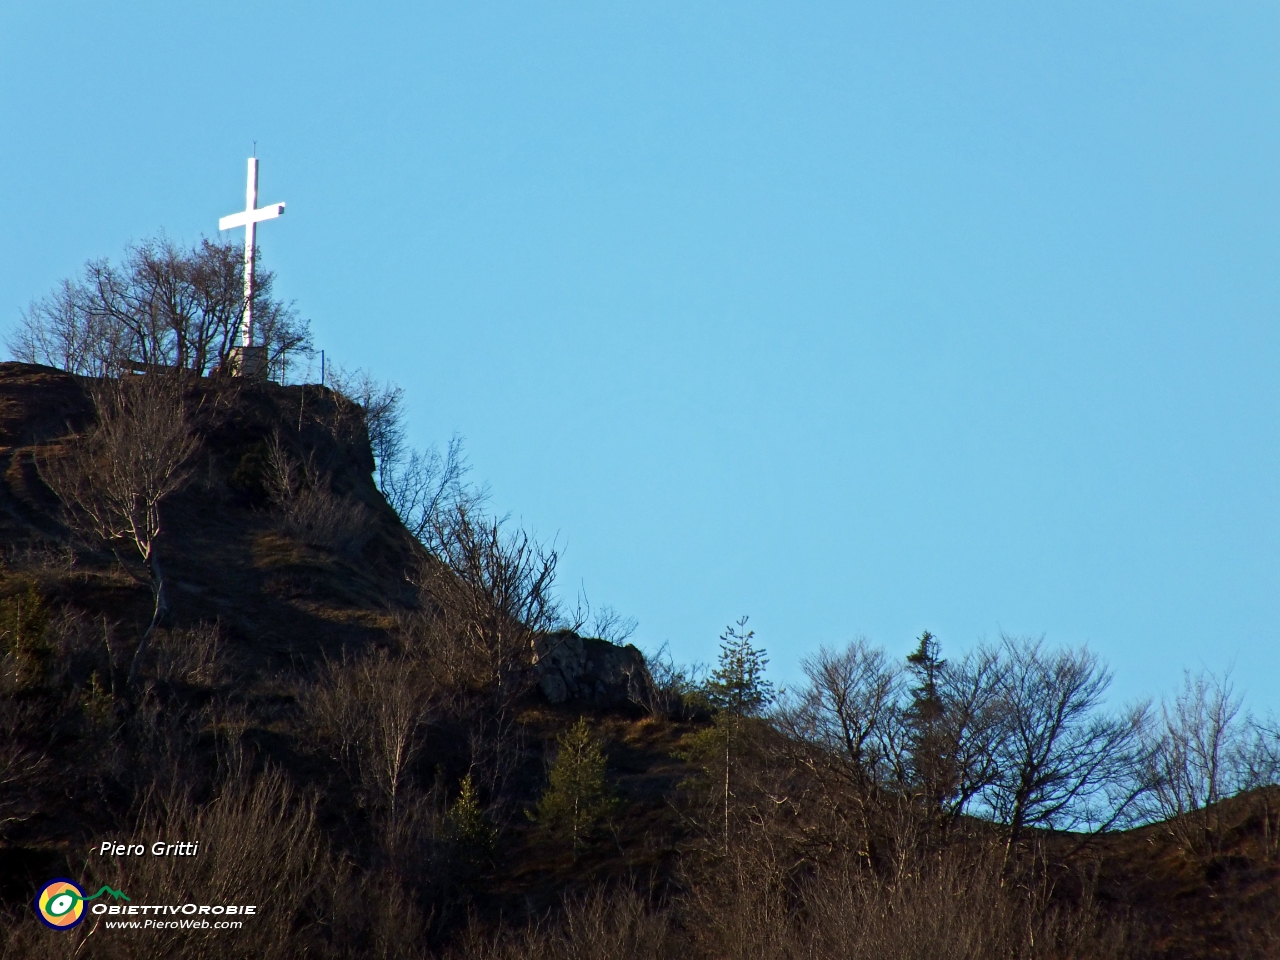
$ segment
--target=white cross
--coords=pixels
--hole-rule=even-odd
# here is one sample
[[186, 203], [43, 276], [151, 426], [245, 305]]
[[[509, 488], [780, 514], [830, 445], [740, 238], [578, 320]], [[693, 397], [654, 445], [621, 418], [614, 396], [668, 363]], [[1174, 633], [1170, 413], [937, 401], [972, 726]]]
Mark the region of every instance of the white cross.
[[246, 210], [221, 218], [219, 222], [220, 231], [243, 226], [246, 230], [245, 240], [244, 293], [245, 306], [241, 326], [241, 345], [247, 347], [251, 345], [252, 329], [252, 304], [254, 287], [256, 228], [258, 222], [275, 218], [283, 214], [285, 209], [285, 203], [271, 204], [260, 208], [256, 207], [257, 199], [258, 162], [255, 156], [248, 159], [248, 168], [246, 192]]

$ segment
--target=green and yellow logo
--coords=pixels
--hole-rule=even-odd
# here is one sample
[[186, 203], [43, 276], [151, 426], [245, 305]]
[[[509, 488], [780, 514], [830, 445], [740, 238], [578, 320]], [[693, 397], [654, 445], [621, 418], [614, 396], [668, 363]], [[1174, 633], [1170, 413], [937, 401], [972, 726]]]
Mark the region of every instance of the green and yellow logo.
[[38, 915], [42, 922], [55, 929], [69, 929], [76, 926], [83, 920], [86, 902], [107, 893], [117, 899], [130, 900], [123, 892], [104, 885], [94, 895], [86, 897], [82, 888], [73, 881], [63, 878], [48, 881], [37, 894], [34, 904]]

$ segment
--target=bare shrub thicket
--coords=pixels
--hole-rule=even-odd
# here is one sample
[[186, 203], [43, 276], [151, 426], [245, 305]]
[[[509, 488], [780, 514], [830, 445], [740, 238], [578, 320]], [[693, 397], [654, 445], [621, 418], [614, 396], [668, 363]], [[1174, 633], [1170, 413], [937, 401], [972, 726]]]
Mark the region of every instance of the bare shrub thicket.
[[685, 720], [707, 713], [710, 705], [705, 690], [708, 668], [705, 664], [679, 664], [671, 652], [669, 643], [664, 642], [659, 648], [644, 653], [645, 662], [654, 683], [643, 691], [647, 699], [641, 704], [652, 714], [678, 720]]
[[[422, 603], [417, 611], [402, 613], [396, 653], [386, 655], [407, 681], [417, 683], [420, 702], [433, 701], [430, 712], [452, 724], [452, 736], [465, 745], [474, 784], [486, 799], [485, 815], [500, 827], [521, 813], [516, 796], [507, 789], [524, 756], [524, 732], [518, 721], [518, 701], [531, 690], [536, 641], [558, 629], [581, 625], [564, 619], [554, 593], [558, 552], [507, 521], [484, 512], [485, 492], [464, 482], [467, 470], [460, 439], [454, 438], [444, 453], [408, 451], [400, 415], [401, 392], [361, 374], [338, 371], [331, 382], [342, 399], [339, 416], [356, 416], [338, 430], [367, 432], [375, 457], [375, 478], [383, 495], [426, 550], [414, 575]], [[313, 723], [324, 710], [334, 714], [339, 703], [353, 705], [373, 694], [354, 682], [339, 681], [332, 663], [324, 681], [325, 695], [310, 700]], [[286, 456], [278, 441], [272, 453], [279, 502], [286, 502], [285, 492], [308, 487], [306, 477], [318, 471]], [[372, 771], [364, 771], [364, 792], [369, 795]], [[415, 812], [424, 809], [421, 796], [409, 801]], [[342, 668], [350, 672], [357, 669], [353, 660]], [[351, 758], [350, 746], [342, 747], [338, 751]], [[337, 730], [331, 720], [321, 725]]]
[[586, 896], [566, 898], [557, 916], [547, 918], [524, 929], [501, 928], [495, 933], [475, 924], [462, 938], [460, 945], [446, 955], [449, 960], [577, 960], [663, 960], [681, 954], [682, 944], [671, 911], [655, 910], [635, 891], [626, 888], [611, 892], [598, 890]]
[[942, 856], [907, 860], [888, 877], [842, 861], [804, 875], [788, 871], [787, 864], [760, 851], [726, 863], [716, 876], [688, 881], [684, 898], [658, 907], [633, 890], [595, 891], [583, 897], [567, 897], [556, 912], [523, 928], [508, 926], [494, 931], [475, 925], [447, 957], [486, 960], [645, 960], [681, 956], [696, 960], [1001, 960], [1011, 957], [1033, 960], [1072, 957], [1106, 960], [1130, 956], [1131, 943], [1125, 926], [1104, 917], [1087, 893], [1069, 908], [1047, 902], [1042, 891], [1007, 883], [1003, 876], [999, 846], [951, 851]]
[[51, 606], [33, 583], [27, 589], [0, 601], [0, 845], [47, 813], [51, 804], [57, 804], [72, 784], [92, 778], [94, 765], [102, 760], [97, 749], [104, 733], [114, 725], [118, 706], [109, 625], [92, 621], [75, 611]]
[[184, 794], [161, 792], [149, 799], [137, 823], [135, 836], [171, 840], [198, 839], [205, 855], [193, 857], [147, 856], [92, 860], [84, 869], [125, 892], [144, 891], [153, 902], [211, 904], [258, 903], [258, 922], [248, 922], [231, 937], [218, 930], [133, 931], [127, 938], [97, 928], [97, 922], [85, 921], [82, 936], [101, 956], [133, 958], [291, 958], [299, 955], [301, 946], [318, 935], [317, 890], [326, 869], [327, 849], [316, 827], [313, 801], [297, 793], [279, 773], [267, 771], [252, 782], [236, 779], [225, 784], [210, 802], [197, 803]]
[[428, 723], [434, 708], [431, 682], [420, 666], [382, 650], [358, 657], [349, 656], [327, 663], [318, 682], [309, 689], [302, 704], [305, 720], [320, 741], [329, 746], [331, 757], [342, 765], [362, 792], [366, 805], [385, 816], [386, 824], [393, 829], [404, 812], [402, 800], [409, 785], [409, 771], [425, 744]]
[[1043, 890], [1006, 882], [1000, 846], [970, 844], [935, 854], [908, 853], [886, 871], [869, 870], [860, 859], [836, 857], [809, 871], [795, 871], [792, 862], [762, 848], [744, 849], [717, 872], [693, 884], [681, 914], [695, 942], [694, 956], [727, 960], [859, 960], [909, 960], [922, 957], [978, 960], [1004, 958], [1117, 957], [1126, 955], [1123, 929], [1101, 917], [1088, 897], [1070, 909], [1058, 909], [1046, 900]]
[[[403, 389], [380, 382], [364, 372], [336, 368], [327, 379], [339, 399], [332, 427], [339, 439], [367, 439], [374, 458], [376, 486], [415, 539], [439, 553], [438, 535], [459, 508], [473, 515], [478, 514], [487, 494], [464, 482], [468, 469], [460, 438], [454, 436], [443, 453], [433, 447], [421, 452], [407, 447], [402, 412]], [[368, 508], [333, 489], [314, 457], [303, 457], [289, 450], [277, 432], [267, 446], [268, 493], [281, 514], [285, 531], [317, 546], [357, 553], [371, 524]]]
[[624, 615], [609, 605], [604, 605], [591, 614], [589, 620], [589, 632], [591, 636], [605, 640], [616, 645], [625, 645], [635, 633], [639, 624], [637, 618]]
[[401, 468], [407, 453], [402, 407], [403, 389], [394, 385], [380, 382], [363, 370], [349, 371], [339, 366], [330, 369], [327, 380], [329, 386], [352, 405], [353, 410], [357, 411], [369, 441], [375, 464], [375, 480], [390, 503], [394, 499], [388, 492]]
[[580, 620], [563, 616], [555, 594], [556, 550], [540, 543], [527, 532], [481, 510], [482, 494], [459, 487], [455, 492], [435, 496], [420, 538], [427, 551], [414, 576], [422, 602], [419, 610], [403, 615], [398, 637], [402, 655], [422, 668], [436, 690], [446, 694], [447, 710], [467, 745], [475, 781], [489, 800], [488, 813], [499, 826], [521, 813], [508, 787], [523, 758], [525, 732], [519, 721], [519, 702], [533, 689], [535, 656], [564, 631], [579, 628]]
[[[566, 622], [554, 592], [558, 552], [501, 517], [489, 515], [484, 509], [487, 492], [464, 482], [468, 469], [459, 437], [452, 438], [445, 452], [408, 450], [401, 415], [402, 392], [394, 386], [381, 384], [361, 372], [337, 372], [333, 380], [334, 388], [360, 412], [372, 446], [379, 489], [429, 555], [417, 575], [426, 613], [407, 624], [404, 633], [410, 646], [429, 647], [432, 655], [427, 659], [436, 679], [444, 688], [484, 692], [495, 707], [494, 723], [506, 727], [511, 706], [529, 687], [536, 639], [555, 630], [581, 627], [581, 617]], [[616, 615], [601, 625], [614, 630], [628, 626]]]
[[401, 633], [402, 643], [427, 669], [437, 686], [452, 693], [455, 712], [465, 732], [476, 778], [494, 803], [490, 813], [501, 824], [519, 814], [507, 787], [519, 765], [524, 751], [524, 729], [518, 722], [518, 704], [534, 684], [533, 659], [537, 640], [564, 625], [553, 593], [557, 552], [538, 543], [526, 531], [508, 528], [501, 519], [485, 516], [467, 502], [456, 502], [433, 522], [428, 544], [432, 552], [419, 567], [417, 583], [424, 600], [423, 612], [406, 618]]
[[214, 623], [200, 623], [190, 628], [178, 630], [158, 629], [153, 640], [151, 654], [155, 664], [154, 673], [157, 680], [164, 682], [179, 682], [198, 687], [215, 687], [227, 678], [230, 666], [229, 648], [218, 625]]
[[[469, 467], [463, 449], [462, 439], [455, 434], [443, 451], [434, 447], [418, 451], [407, 445], [403, 420], [403, 389], [377, 381], [365, 372], [337, 369], [329, 379], [332, 387], [359, 416], [359, 425], [367, 434], [375, 464], [375, 478], [378, 488], [410, 533], [435, 553], [443, 553], [441, 534], [449, 528], [451, 516], [460, 510], [473, 518], [479, 517], [487, 496], [486, 489], [466, 483]], [[354, 428], [355, 422], [343, 426]]]
[[[127, 249], [122, 264], [115, 265], [104, 259], [87, 262], [80, 278], [64, 281], [56, 290], [30, 305], [7, 343], [15, 359], [52, 366], [89, 377], [117, 377], [137, 367], [174, 370], [202, 376], [225, 364], [237, 341], [236, 334], [244, 312], [243, 248], [234, 243], [203, 240], [187, 250], [162, 237], [145, 240]], [[274, 378], [281, 380], [292, 355], [310, 352], [310, 332], [292, 307], [272, 297], [273, 273], [257, 268], [252, 311], [256, 341], [267, 345], [269, 370]]]
[[52, 761], [33, 734], [42, 719], [37, 705], [14, 698], [6, 691], [0, 694], [0, 839], [4, 839], [13, 830], [37, 816], [41, 810], [41, 794], [52, 772]]
[[[1121, 930], [1100, 918], [1088, 903], [1069, 911], [1057, 911], [1033, 891], [1003, 882], [999, 849], [955, 848], [938, 857], [906, 859], [887, 876], [837, 862], [799, 883], [794, 906], [780, 921], [760, 926], [717, 923], [732, 945], [719, 955], [735, 958], [812, 958], [890, 960], [924, 957], [961, 960], [1079, 956], [1098, 960], [1125, 955]], [[730, 916], [742, 909], [729, 906]]]
[[[131, 682], [149, 638], [168, 610], [167, 582], [161, 558], [164, 503], [182, 488], [189, 478], [189, 463], [199, 444], [192, 431], [181, 380], [165, 376], [147, 376], [100, 381], [92, 391], [97, 418], [94, 427], [37, 460], [41, 476], [64, 504], [66, 517], [75, 529], [110, 546], [125, 569], [151, 588], [154, 614], [140, 641], [130, 672]], [[121, 548], [137, 556], [130, 564], [120, 552]], [[135, 573], [136, 562], [140, 561], [145, 573]]]
[[328, 953], [315, 952], [314, 956], [329, 956], [362, 960], [373, 958], [380, 960], [431, 960], [435, 956], [428, 948], [427, 935], [433, 918], [431, 908], [424, 911], [418, 900], [392, 870], [358, 871], [348, 862], [339, 861], [332, 864], [326, 883], [326, 901], [329, 906], [325, 922], [327, 939], [330, 945]]

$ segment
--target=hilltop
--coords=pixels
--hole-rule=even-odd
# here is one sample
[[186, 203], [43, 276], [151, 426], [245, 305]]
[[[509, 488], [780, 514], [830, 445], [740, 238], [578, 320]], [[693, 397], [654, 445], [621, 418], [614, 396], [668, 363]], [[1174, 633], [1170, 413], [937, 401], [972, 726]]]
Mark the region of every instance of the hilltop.
[[[186, 486], [164, 503], [164, 553], [171, 583], [172, 627], [181, 628], [214, 620], [256, 670], [268, 669], [298, 654], [309, 660], [351, 645], [383, 641], [397, 609], [411, 608], [416, 600], [404, 577], [420, 560], [422, 552], [372, 482], [373, 460], [361, 420], [350, 404], [325, 388], [232, 381], [216, 386], [196, 384], [188, 393], [199, 447]], [[65, 558], [68, 575], [57, 586], [72, 601], [125, 622], [144, 625], [151, 614], [146, 590], [121, 578], [120, 565], [98, 544], [87, 544], [63, 523], [57, 499], [40, 478], [36, 458], [55, 456], [92, 422], [94, 407], [84, 384], [72, 375], [31, 364], [0, 363], [0, 461], [5, 481], [0, 491], [0, 535], [10, 558], [39, 555]], [[323, 465], [333, 495], [354, 517], [346, 530], [335, 524], [291, 535], [270, 508], [265, 478], [267, 445], [280, 436], [295, 449], [297, 458]]]

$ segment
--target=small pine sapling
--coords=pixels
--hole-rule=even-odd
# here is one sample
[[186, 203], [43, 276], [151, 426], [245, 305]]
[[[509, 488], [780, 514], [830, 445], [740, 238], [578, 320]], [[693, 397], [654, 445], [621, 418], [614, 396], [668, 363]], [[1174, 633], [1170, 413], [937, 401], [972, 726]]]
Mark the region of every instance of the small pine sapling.
[[477, 874], [491, 864], [495, 832], [485, 818], [472, 775], [469, 771], [460, 782], [458, 797], [445, 814], [445, 837], [459, 866], [468, 874]]
[[606, 776], [606, 761], [600, 741], [593, 734], [585, 718], [581, 718], [569, 731], [557, 738], [559, 750], [550, 771], [548, 785], [530, 817], [550, 834], [569, 840], [575, 861], [590, 840], [593, 833], [608, 817], [616, 807]]

